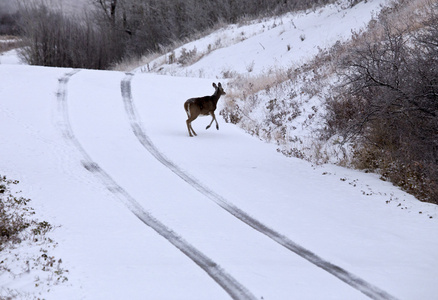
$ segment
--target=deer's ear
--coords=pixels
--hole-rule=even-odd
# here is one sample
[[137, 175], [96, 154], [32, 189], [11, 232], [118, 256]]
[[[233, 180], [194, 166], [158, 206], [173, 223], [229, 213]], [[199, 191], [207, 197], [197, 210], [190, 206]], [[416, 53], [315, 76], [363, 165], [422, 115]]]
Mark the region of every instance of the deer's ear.
[[217, 87], [216, 83], [213, 82], [212, 86], [215, 88], [217, 88]]
[[218, 86], [221, 87], [222, 87], [221, 83], [219, 81]]

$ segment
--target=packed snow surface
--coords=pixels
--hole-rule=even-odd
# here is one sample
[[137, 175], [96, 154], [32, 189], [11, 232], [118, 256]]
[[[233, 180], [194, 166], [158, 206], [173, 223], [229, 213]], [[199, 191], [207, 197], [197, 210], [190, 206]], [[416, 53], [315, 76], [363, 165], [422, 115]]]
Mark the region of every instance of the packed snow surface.
[[[5, 54], [0, 65], [0, 127], [2, 131], [0, 174], [20, 180], [21, 194], [31, 199], [38, 218], [59, 226], [49, 234], [58, 244], [52, 251], [68, 271], [68, 282], [48, 287], [36, 286], [33, 271], [15, 277], [0, 273], [0, 293], [13, 288], [25, 295], [31, 292], [44, 299], [230, 299], [368, 299], [374, 293], [376, 299], [436, 299], [438, 271], [438, 210], [435, 205], [423, 203], [374, 175], [330, 165], [316, 166], [304, 161], [278, 154], [274, 145], [264, 143], [218, 118], [220, 129], [204, 129], [211, 117], [199, 118], [192, 123], [198, 137], [188, 137], [183, 104], [187, 98], [213, 94], [212, 82], [218, 79], [169, 76], [153, 74], [49, 68], [12, 64], [14, 54]], [[348, 33], [366, 13], [369, 20], [372, 9], [378, 10], [381, 1], [368, 1], [347, 12], [356, 11], [343, 26]], [[220, 66], [245, 64], [243, 57], [227, 55], [224, 48], [212, 53], [217, 70], [207, 76], [211, 78], [220, 77]], [[250, 59], [253, 46], [235, 43], [242, 48], [245, 59]], [[254, 56], [255, 65], [271, 65], [269, 58]], [[268, 35], [262, 33], [265, 47], [275, 45]], [[308, 29], [305, 41], [310, 43], [313, 30]], [[285, 28], [282, 36], [292, 34]], [[304, 22], [294, 24], [305, 29]], [[0, 262], [8, 254], [0, 253]], [[229, 53], [238, 53], [230, 46]], [[340, 281], [339, 273], [347, 275]]]

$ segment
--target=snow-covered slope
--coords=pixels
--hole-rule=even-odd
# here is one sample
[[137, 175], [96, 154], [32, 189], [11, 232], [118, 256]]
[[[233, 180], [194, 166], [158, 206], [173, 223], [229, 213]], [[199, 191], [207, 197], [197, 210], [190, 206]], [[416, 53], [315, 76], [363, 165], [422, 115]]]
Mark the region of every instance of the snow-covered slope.
[[[276, 144], [279, 151], [287, 155], [306, 159], [315, 163], [331, 163], [348, 162], [352, 152], [339, 144], [336, 136], [328, 141], [320, 139], [321, 131], [326, 126], [325, 121], [326, 109], [325, 100], [330, 92], [330, 85], [335, 79], [324, 71], [333, 67], [328, 64], [320, 69], [309, 67], [316, 55], [328, 52], [335, 43], [339, 45], [348, 40], [354, 32], [364, 30], [370, 21], [376, 18], [383, 7], [390, 2], [386, 0], [361, 1], [351, 8], [351, 1], [340, 1], [322, 8], [286, 14], [279, 17], [252, 21], [237, 25], [231, 25], [213, 32], [205, 37], [180, 46], [172, 51], [150, 61], [146, 60], [144, 66], [139, 67], [135, 71], [166, 75], [205, 78], [226, 78], [229, 95], [225, 102], [220, 102], [219, 111], [227, 121], [235, 122], [239, 127], [263, 140]], [[321, 58], [315, 65], [324, 65], [325, 61]]]
[[[436, 206], [420, 202], [372, 174], [367, 174], [330, 165], [318, 166], [277, 153], [274, 146], [261, 142], [219, 119], [220, 129], [203, 130], [211, 118], [199, 118], [192, 124], [199, 135], [195, 138], [188, 137], [183, 104], [187, 98], [211, 94], [213, 79], [174, 77], [151, 74], [62, 69], [1, 64], [0, 69], [0, 126], [3, 130], [0, 151], [0, 173], [19, 180], [23, 196], [31, 198], [39, 218], [59, 226], [50, 235], [59, 244], [50, 252], [62, 259], [64, 268], [68, 269], [68, 282], [56, 285], [35, 285], [35, 271], [25, 270], [0, 274], [0, 295], [7, 295], [9, 289], [15, 289], [25, 296], [30, 292], [46, 299], [237, 299], [434, 299], [438, 292], [436, 281], [438, 274], [438, 242], [434, 237], [438, 229], [438, 210]], [[0, 260], [11, 264], [18, 259], [9, 253], [0, 253]], [[216, 58], [215, 65], [225, 65], [227, 61]]]
[[[346, 0], [312, 11], [307, 11], [286, 14], [280, 17], [257, 21], [252, 21], [242, 25], [232, 25], [214, 32], [203, 38], [183, 45], [173, 51], [153, 60], [139, 70], [171, 75], [212, 78], [221, 78], [228, 74], [247, 74], [256, 75], [278, 69], [289, 69], [304, 63], [323, 49], [332, 45], [337, 41], [344, 41], [351, 36], [352, 31], [357, 31], [365, 27], [368, 23], [381, 9], [388, 0], [373, 0], [360, 3], [351, 8]], [[194, 62], [188, 66], [178, 63], [184, 53], [183, 48], [186, 54], [192, 50]]]

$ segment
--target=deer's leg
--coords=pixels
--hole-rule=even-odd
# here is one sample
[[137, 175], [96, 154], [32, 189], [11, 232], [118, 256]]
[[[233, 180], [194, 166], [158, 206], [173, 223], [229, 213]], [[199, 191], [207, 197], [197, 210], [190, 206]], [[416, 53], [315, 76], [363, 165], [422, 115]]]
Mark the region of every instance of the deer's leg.
[[186, 121], [188, 130], [190, 136], [193, 137], [192, 133], [192, 131], [194, 135], [197, 136], [196, 132], [193, 129], [191, 125], [191, 122], [194, 120], [190, 120], [190, 118]]
[[192, 127], [191, 122], [190, 124], [190, 128], [194, 135], [197, 136], [197, 135], [193, 128]]
[[214, 112], [210, 112], [210, 114], [212, 117], [211, 123], [205, 128], [208, 129], [209, 129], [213, 122], [214, 121], [215, 121], [217, 130], [219, 130], [219, 126], [215, 116]]
[[193, 136], [192, 133], [196, 136], [197, 136], [196, 132], [194, 131], [192, 127], [191, 122], [197, 118], [195, 118], [189, 117], [186, 122], [187, 124], [188, 131], [190, 136], [192, 137]]
[[208, 125], [207, 125], [206, 129], [209, 129], [214, 120], [214, 118], [212, 118], [211, 123]]
[[190, 119], [186, 120], [186, 122], [188, 130], [189, 136], [193, 137], [191, 136], [193, 136], [191, 132], [189, 120]]
[[191, 107], [191, 103], [190, 101], [186, 101], [184, 105], [184, 108], [187, 114], [188, 118], [186, 121], [187, 126], [189, 135], [191, 137], [193, 137], [192, 133], [192, 131], [195, 136], [197, 135], [195, 131], [193, 129], [191, 125], [191, 122], [197, 118], [197, 115], [193, 116], [191, 112], [190, 105]]
[[213, 113], [213, 117], [216, 124], [217, 131], [218, 129], [219, 131], [219, 126], [216, 118], [214, 112]]

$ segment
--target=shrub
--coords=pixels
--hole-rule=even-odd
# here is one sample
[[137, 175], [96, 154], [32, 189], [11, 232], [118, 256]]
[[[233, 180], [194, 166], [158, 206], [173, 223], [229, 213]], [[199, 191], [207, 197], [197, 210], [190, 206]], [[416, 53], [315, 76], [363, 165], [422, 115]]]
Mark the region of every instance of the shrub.
[[186, 48], [182, 48], [181, 51], [181, 53], [178, 59], [178, 63], [179, 63], [184, 66], [186, 66], [192, 64], [197, 60], [198, 60], [197, 57], [198, 56], [197, 49], [195, 46], [192, 50], [187, 50]]
[[18, 181], [8, 180], [4, 177], [0, 177], [0, 182], [0, 252], [3, 251], [7, 244], [11, 243], [14, 244], [21, 242], [20, 233], [31, 226], [30, 216], [34, 214], [33, 210], [27, 206], [30, 200], [22, 197], [16, 197], [10, 194], [10, 185], [19, 183]]
[[[2, 287], [0, 287], [0, 299], [9, 299], [21, 296], [20, 292], [6, 287], [7, 277], [14, 279], [26, 273], [32, 273], [35, 277], [35, 288], [39, 287], [48, 286], [64, 282], [68, 280], [66, 276], [67, 271], [61, 267], [62, 261], [50, 254], [49, 249], [57, 245], [46, 235], [54, 228], [48, 222], [35, 219], [35, 212], [29, 205], [31, 200], [20, 196], [13, 192], [13, 186], [19, 183], [15, 180], [9, 180], [4, 176], [0, 176], [0, 275], [2, 279]], [[31, 250], [36, 247], [39, 248], [39, 251]], [[43, 274], [47, 274], [47, 278], [43, 278]]]
[[[353, 141], [355, 145], [355, 165], [360, 168], [379, 171], [383, 178], [391, 181], [422, 200], [438, 204], [438, 4], [430, 4], [427, 14], [423, 14], [423, 19], [417, 18], [414, 23], [395, 21], [383, 13], [379, 23], [373, 23], [367, 32], [356, 35], [352, 43], [353, 47], [340, 61], [342, 83], [336, 87], [338, 93], [327, 102], [331, 113], [328, 119], [330, 126], [347, 141]], [[392, 11], [399, 9], [405, 4], [402, 0]]]

